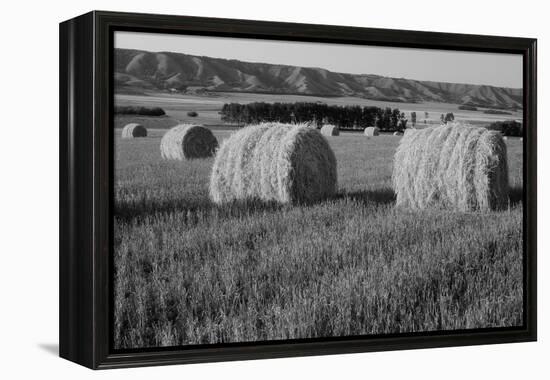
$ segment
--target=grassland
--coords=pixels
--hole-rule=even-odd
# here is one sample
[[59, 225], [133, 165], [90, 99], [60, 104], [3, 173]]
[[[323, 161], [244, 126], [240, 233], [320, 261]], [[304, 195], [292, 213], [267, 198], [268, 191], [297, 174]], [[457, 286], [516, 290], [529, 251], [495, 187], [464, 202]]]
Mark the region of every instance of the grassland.
[[[206, 95], [172, 95], [160, 93], [155, 93], [148, 96], [140, 95], [117, 95], [115, 99], [117, 105], [128, 106], [126, 105], [137, 106], [162, 107], [168, 116], [177, 121], [188, 123], [197, 123], [205, 125], [218, 125], [223, 124], [219, 113], [224, 103], [277, 102], [318, 102], [341, 106], [350, 105], [370, 106], [398, 108], [410, 118], [410, 112], [417, 112], [417, 124], [423, 124], [425, 119], [427, 124], [440, 124], [440, 114], [452, 112], [456, 119], [473, 124], [485, 124], [496, 121], [505, 120], [523, 120], [522, 111], [510, 111], [508, 115], [485, 114], [486, 108], [479, 108], [478, 111], [458, 110], [459, 105], [446, 103], [411, 103], [385, 102], [367, 99], [350, 97], [326, 97], [295, 95], [284, 95], [237, 93], [213, 93]], [[189, 110], [198, 112], [198, 117], [190, 117], [186, 114]], [[425, 118], [424, 112], [428, 112], [428, 119]], [[156, 126], [145, 125], [148, 129]]]
[[[151, 130], [147, 138], [128, 140], [116, 139], [114, 244], [115, 282], [115, 346], [124, 348], [285, 339], [513, 326], [522, 324], [522, 147], [519, 139], [507, 139], [512, 193], [509, 208], [504, 211], [478, 214], [437, 211], [414, 212], [396, 208], [390, 181], [393, 155], [400, 137], [385, 135], [369, 139], [354, 133], [328, 138], [338, 160], [339, 193], [332, 199], [312, 206], [291, 207], [272, 204], [242, 203], [218, 207], [208, 200], [208, 183], [212, 159], [165, 163], [160, 158], [159, 145], [163, 130]], [[229, 131], [215, 130], [220, 141], [229, 135]]]

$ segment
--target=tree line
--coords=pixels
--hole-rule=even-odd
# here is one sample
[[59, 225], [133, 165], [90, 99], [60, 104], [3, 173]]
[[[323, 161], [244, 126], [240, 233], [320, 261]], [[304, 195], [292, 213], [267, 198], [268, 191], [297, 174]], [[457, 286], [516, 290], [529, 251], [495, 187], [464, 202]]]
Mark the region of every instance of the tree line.
[[162, 108], [158, 107], [131, 106], [130, 106], [115, 106], [114, 111], [115, 114], [137, 115], [150, 116], [161, 116], [165, 115], [165, 111]]
[[404, 113], [395, 108], [383, 108], [372, 106], [340, 106], [321, 103], [308, 103], [304, 102], [290, 103], [275, 103], [255, 102], [250, 104], [229, 103], [224, 104], [220, 112], [222, 121], [230, 123], [245, 124], [268, 122], [295, 123], [309, 122], [319, 127], [325, 124], [333, 124], [342, 129], [354, 129], [361, 130], [365, 128], [374, 126], [387, 131], [403, 131], [407, 126], [407, 119]]

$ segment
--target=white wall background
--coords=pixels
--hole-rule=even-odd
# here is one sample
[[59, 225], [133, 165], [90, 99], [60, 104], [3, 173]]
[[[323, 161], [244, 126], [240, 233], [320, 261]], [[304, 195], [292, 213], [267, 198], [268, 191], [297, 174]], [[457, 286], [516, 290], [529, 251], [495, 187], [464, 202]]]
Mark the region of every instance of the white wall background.
[[[0, 364], [0, 377], [5, 379], [30, 378], [82, 379], [91, 377], [140, 379], [169, 378], [207, 379], [211, 378], [282, 379], [301, 377], [329, 379], [350, 377], [379, 378], [464, 379], [493, 378], [499, 379], [542, 378], [550, 373], [547, 362], [550, 349], [548, 324], [549, 284], [545, 277], [550, 271], [546, 254], [549, 248], [550, 205], [545, 195], [550, 194], [550, 127], [545, 124], [550, 121], [544, 105], [548, 105], [550, 32], [545, 2], [540, 0], [492, 1], [391, 0], [365, 1], [340, 0], [331, 2], [287, 0], [260, 1], [256, 0], [151, 1], [129, 0], [29, 1], [4, 1], [0, 14], [1, 41], [0, 78], [1, 87], [0, 190]], [[532, 343], [284, 359], [93, 372], [56, 357], [58, 327], [58, 22], [94, 9], [203, 16], [450, 32], [535, 37], [539, 39], [538, 73], [539, 139], [539, 342]]]

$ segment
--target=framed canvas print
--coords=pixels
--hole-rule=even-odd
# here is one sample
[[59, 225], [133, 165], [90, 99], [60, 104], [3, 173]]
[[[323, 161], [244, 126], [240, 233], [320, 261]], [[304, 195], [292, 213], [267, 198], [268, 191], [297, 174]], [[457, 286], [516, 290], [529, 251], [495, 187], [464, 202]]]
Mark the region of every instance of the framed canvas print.
[[452, 34], [95, 11], [60, 24], [60, 356], [91, 368], [104, 368], [530, 341], [536, 340], [536, 39]]

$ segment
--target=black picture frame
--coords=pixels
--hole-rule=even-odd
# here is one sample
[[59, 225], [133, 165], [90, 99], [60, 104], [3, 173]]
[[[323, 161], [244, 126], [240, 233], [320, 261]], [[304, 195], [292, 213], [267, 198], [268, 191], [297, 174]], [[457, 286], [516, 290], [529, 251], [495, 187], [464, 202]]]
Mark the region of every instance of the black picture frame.
[[[468, 345], [535, 341], [537, 336], [536, 251], [537, 232], [536, 129], [537, 118], [536, 39], [364, 28], [226, 19], [93, 11], [60, 24], [60, 295], [60, 356], [93, 369], [314, 355]], [[156, 349], [118, 352], [112, 349], [110, 334], [112, 330], [111, 227], [113, 160], [112, 106], [113, 82], [111, 75], [114, 31], [133, 31], [334, 43], [343, 44], [514, 53], [523, 54], [524, 134], [523, 144], [524, 152], [524, 325], [516, 328], [485, 329], [358, 337], [350, 337], [259, 343], [250, 343], [183, 347], [175, 349]]]

